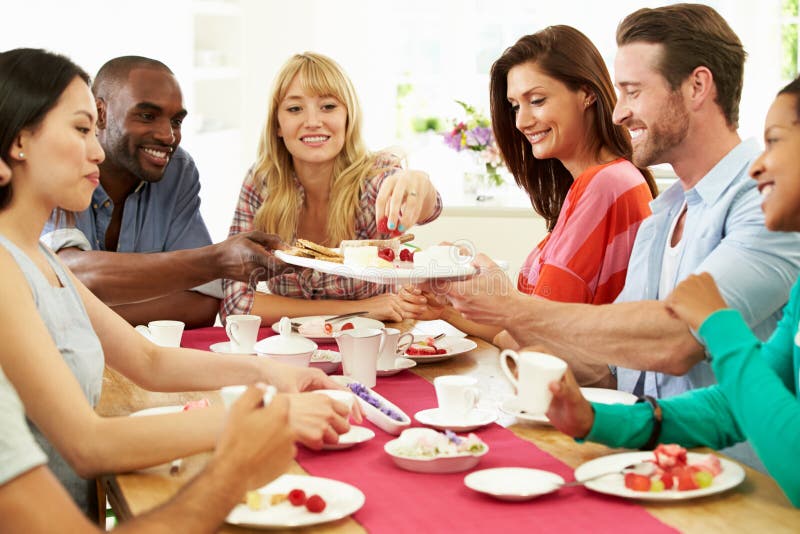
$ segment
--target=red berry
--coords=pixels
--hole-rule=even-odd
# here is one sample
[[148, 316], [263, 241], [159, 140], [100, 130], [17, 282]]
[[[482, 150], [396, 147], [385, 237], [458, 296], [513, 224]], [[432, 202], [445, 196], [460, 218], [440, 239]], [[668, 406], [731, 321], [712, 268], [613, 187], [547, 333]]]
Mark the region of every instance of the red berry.
[[305, 492], [301, 489], [294, 489], [289, 492], [287, 497], [291, 504], [295, 506], [300, 506], [306, 503], [306, 497]]
[[447, 354], [447, 350], [442, 348], [436, 348], [436, 354], [438, 355], [443, 354]]
[[645, 491], [645, 492], [650, 490], [651, 482], [649, 477], [643, 475], [639, 475], [635, 473], [625, 473], [625, 486], [630, 489], [634, 491]]
[[388, 227], [388, 217], [384, 216], [378, 221], [377, 225], [377, 229], [379, 233], [387, 234], [391, 237], [395, 237], [400, 235], [403, 233], [395, 229], [396, 230], [390, 230]]
[[394, 251], [390, 248], [383, 248], [379, 250], [378, 255], [381, 258], [389, 262], [393, 261], [395, 257], [395, 255]]
[[326, 508], [326, 503], [324, 499], [316, 494], [309, 497], [305, 503], [306, 508], [313, 513], [320, 513]]
[[327, 323], [325, 323], [324, 326], [324, 332], [329, 335], [333, 333], [333, 327], [331, 324]]
[[673, 475], [669, 472], [665, 472], [660, 476], [660, 480], [663, 482], [665, 490], [666, 489], [671, 489], [673, 486], [674, 482]]
[[400, 250], [399, 257], [400, 261], [407, 262], [412, 262], [413, 260], [413, 255], [409, 249], [404, 248]]
[[352, 322], [348, 322], [344, 324], [343, 324], [341, 328], [342, 331], [354, 329], [355, 328]]

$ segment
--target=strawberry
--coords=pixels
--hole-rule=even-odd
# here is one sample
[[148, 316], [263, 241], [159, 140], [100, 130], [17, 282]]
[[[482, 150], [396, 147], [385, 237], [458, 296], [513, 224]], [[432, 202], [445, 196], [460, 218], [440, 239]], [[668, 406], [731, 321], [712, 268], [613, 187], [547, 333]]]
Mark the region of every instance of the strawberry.
[[323, 329], [324, 327], [324, 331], [327, 335], [331, 335], [333, 332], [333, 327], [331, 324], [327, 323], [325, 323]]
[[666, 470], [660, 477], [665, 489], [672, 489], [674, 483], [674, 479], [672, 473]]
[[399, 257], [400, 261], [407, 262], [413, 262], [413, 253], [408, 249], [404, 248], [400, 250]]
[[697, 489], [700, 487], [694, 477], [694, 473], [689, 469], [682, 469], [677, 477], [678, 479], [678, 485], [677, 489], [680, 491], [684, 491]]
[[630, 472], [625, 474], [625, 486], [630, 489], [634, 491], [650, 491], [651, 481], [649, 477]]
[[203, 398], [203, 399], [191, 401], [186, 402], [183, 407], [183, 411], [186, 411], [195, 409], [206, 408], [211, 404], [207, 398]]
[[288, 494], [288, 499], [292, 505], [296, 506], [300, 506], [306, 503], [306, 497], [305, 492], [301, 489], [292, 489]]
[[320, 513], [324, 510], [326, 506], [326, 502], [320, 495], [315, 494], [306, 499], [305, 505], [308, 510], [313, 513]]
[[436, 355], [436, 348], [432, 347], [422, 344], [415, 343], [409, 347], [406, 351], [407, 354], [412, 355]]
[[686, 449], [676, 444], [660, 444], [654, 451], [655, 461], [658, 466], [665, 469], [675, 466], [685, 466], [687, 462]]
[[395, 257], [395, 255], [394, 251], [390, 248], [383, 248], [379, 250], [378, 255], [381, 258], [389, 262], [393, 261]]
[[721, 464], [719, 458], [713, 454], [709, 454], [699, 461], [692, 466], [708, 472], [713, 476], [717, 476], [722, 470]]
[[447, 350], [442, 348], [436, 348], [436, 354], [438, 355], [443, 354], [447, 354]]
[[355, 328], [352, 322], [348, 322], [344, 324], [343, 324], [341, 328], [341, 331], [350, 330]]
[[377, 228], [378, 232], [383, 234], [387, 234], [391, 237], [397, 237], [403, 233], [395, 229], [396, 230], [390, 230], [388, 227], [388, 217], [384, 216], [379, 220], [377, 224]]

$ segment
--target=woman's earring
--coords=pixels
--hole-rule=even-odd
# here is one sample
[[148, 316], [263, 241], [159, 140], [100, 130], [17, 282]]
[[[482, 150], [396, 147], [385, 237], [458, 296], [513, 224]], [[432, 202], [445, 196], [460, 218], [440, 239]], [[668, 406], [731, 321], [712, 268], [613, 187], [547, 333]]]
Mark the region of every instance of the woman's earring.
[[20, 151], [18, 155], [20, 159], [24, 159], [25, 157], [25, 156], [24, 152]]

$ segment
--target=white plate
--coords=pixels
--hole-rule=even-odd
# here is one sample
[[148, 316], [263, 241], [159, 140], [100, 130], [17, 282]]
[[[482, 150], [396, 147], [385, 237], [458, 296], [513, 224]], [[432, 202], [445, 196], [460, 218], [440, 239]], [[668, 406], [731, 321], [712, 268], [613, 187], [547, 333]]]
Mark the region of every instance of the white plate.
[[258, 491], [267, 494], [288, 494], [293, 488], [303, 489], [307, 496], [318, 493], [326, 502], [326, 508], [320, 513], [309, 512], [304, 506], [294, 506], [288, 501], [260, 510], [252, 510], [243, 504], [237, 505], [226, 518], [226, 522], [234, 525], [270, 529], [281, 529], [319, 524], [337, 520], [352, 514], [361, 508], [365, 501], [365, 495], [358, 488], [340, 481], [319, 477], [284, 474]]
[[213, 352], [217, 353], [234, 354], [255, 354], [255, 351], [246, 352], [238, 351], [233, 351], [231, 348], [231, 342], [221, 342], [210, 345], [209, 349]]
[[129, 415], [135, 417], [142, 416], [159, 415], [175, 413], [183, 411], [183, 405], [174, 405], [170, 406], [163, 406], [145, 409], [134, 412]]
[[[598, 492], [627, 498], [657, 501], [674, 501], [691, 499], [723, 492], [740, 484], [745, 479], [745, 473], [742, 467], [732, 461], [719, 457], [723, 471], [714, 478], [711, 485], [706, 488], [685, 491], [671, 490], [666, 490], [659, 492], [644, 492], [636, 491], [626, 488], [624, 484], [624, 477], [621, 473], [611, 475], [587, 482], [585, 486], [590, 489]], [[594, 459], [579, 466], [574, 473], [576, 480], [583, 480], [602, 473], [618, 471], [629, 464], [654, 459], [653, 451], [641, 451], [615, 454]], [[687, 461], [691, 464], [701, 461], [706, 455], [698, 453], [688, 452]]]
[[[432, 363], [448, 359], [452, 357], [469, 351], [477, 348], [477, 343], [469, 339], [457, 337], [447, 336], [435, 341], [436, 347], [446, 349], [448, 353], [427, 356], [423, 355], [415, 355], [405, 354], [406, 358], [412, 359], [418, 363]], [[430, 336], [415, 336], [415, 342], [421, 341]]]
[[339, 440], [337, 444], [324, 444], [322, 449], [331, 450], [339, 450], [349, 448], [361, 443], [368, 441], [375, 437], [375, 433], [371, 430], [365, 427], [355, 425], [351, 425], [351, 429], [346, 433], [339, 436]]
[[380, 377], [392, 376], [404, 370], [412, 368], [417, 365], [416, 361], [409, 358], [402, 357], [397, 359], [396, 357], [395, 364], [400, 364], [395, 367], [391, 369], [377, 369], [377, 376]]
[[[616, 390], [601, 388], [585, 388], [580, 388], [582, 394], [589, 402], [593, 402], [609, 404], [619, 403], [620, 404], [632, 405], [637, 401], [637, 397], [629, 393]], [[526, 412], [519, 407], [517, 397], [512, 397], [502, 402], [500, 409], [504, 412], [514, 416], [519, 420], [538, 423], [549, 424], [551, 423], [545, 414], [534, 414]]]
[[341, 362], [341, 355], [338, 351], [319, 349], [312, 354], [309, 364], [310, 367], [315, 367], [320, 369], [327, 374], [331, 374], [336, 372]]
[[512, 501], [523, 501], [556, 491], [564, 483], [564, 479], [555, 473], [536, 469], [513, 467], [504, 467], [481, 470], [471, 473], [464, 478], [464, 484], [469, 488], [478, 492], [487, 494], [501, 500]]
[[443, 415], [439, 408], [433, 408], [417, 412], [414, 417], [417, 421], [427, 426], [440, 430], [450, 430], [454, 432], [464, 432], [476, 429], [492, 423], [497, 419], [497, 414], [493, 411], [481, 409], [473, 409], [464, 420], [457, 421], [449, 420]]
[[394, 450], [400, 439], [395, 439], [386, 443], [384, 447], [385, 452], [389, 455], [397, 466], [403, 469], [416, 472], [437, 474], [444, 473], [451, 473], [464, 471], [472, 468], [479, 463], [481, 457], [488, 453], [489, 449], [488, 444], [480, 454], [464, 453], [457, 455], [433, 457], [412, 457], [395, 454]]
[[458, 280], [471, 277], [477, 272], [476, 268], [468, 263], [462, 265], [446, 266], [437, 266], [434, 270], [421, 267], [409, 268], [384, 268], [351, 266], [309, 258], [294, 256], [276, 249], [275, 255], [284, 262], [302, 267], [311, 268], [320, 272], [381, 284], [413, 284], [433, 279], [444, 280]]
[[[363, 317], [353, 317], [351, 318], [334, 322], [334, 327], [340, 327], [348, 322], [352, 322], [355, 328], [374, 328], [381, 329], [385, 327], [384, 323], [374, 319]], [[335, 315], [324, 315], [320, 316], [311, 316], [291, 318], [291, 322], [302, 324], [318, 320], [322, 320], [329, 317], [333, 317]], [[314, 341], [319, 343], [332, 342], [336, 342], [331, 334], [327, 336], [315, 337], [303, 336]], [[274, 332], [279, 334], [279, 322], [275, 322], [271, 327]]]

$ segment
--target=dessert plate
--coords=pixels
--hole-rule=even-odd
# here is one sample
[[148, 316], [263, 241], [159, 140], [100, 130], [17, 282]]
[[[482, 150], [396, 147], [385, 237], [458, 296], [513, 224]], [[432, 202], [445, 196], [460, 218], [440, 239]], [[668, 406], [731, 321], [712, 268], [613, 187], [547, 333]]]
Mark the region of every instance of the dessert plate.
[[[432, 363], [442, 361], [477, 348], [477, 343], [469, 339], [451, 336], [447, 336], [435, 342], [436, 346], [447, 351], [445, 354], [425, 355], [413, 355], [406, 353], [405, 357], [411, 359], [419, 363]], [[415, 343], [425, 340], [428, 336], [414, 336]]]
[[[593, 388], [581, 387], [581, 392], [588, 401], [607, 404], [613, 404], [617, 403], [630, 405], [636, 403], [637, 397], [629, 393], [621, 391], [602, 388]], [[500, 409], [507, 414], [515, 416], [518, 420], [537, 423], [550, 424], [549, 420], [545, 414], [534, 414], [527, 412], [520, 407], [517, 397], [511, 397], [502, 402]]]
[[564, 482], [563, 478], [552, 472], [535, 469], [515, 467], [502, 467], [481, 470], [471, 473], [464, 478], [464, 484], [472, 490], [489, 495], [498, 499], [508, 501], [523, 501], [557, 491]]
[[285, 474], [258, 490], [261, 494], [287, 494], [293, 489], [302, 489], [307, 495], [318, 494], [326, 501], [326, 508], [320, 513], [311, 513], [303, 506], [293, 506], [288, 500], [276, 505], [259, 510], [252, 510], [245, 504], [238, 504], [225, 519], [227, 523], [242, 526], [271, 529], [281, 529], [314, 525], [337, 520], [356, 512], [364, 505], [365, 495], [358, 488], [343, 482], [321, 477]]
[[[385, 327], [384, 323], [374, 319], [363, 317], [353, 317], [341, 321], [337, 321], [333, 324], [335, 329], [349, 322], [353, 324], [354, 328], [374, 328], [381, 329]], [[316, 321], [321, 321], [329, 317], [333, 317], [335, 315], [323, 315], [321, 316], [310, 316], [291, 318], [291, 322], [302, 325], [308, 323]], [[304, 336], [313, 341], [320, 343], [335, 343], [333, 335], [322, 335], [318, 336]], [[279, 333], [279, 321], [270, 326], [275, 333]]]
[[347, 433], [339, 435], [339, 442], [336, 444], [324, 444], [322, 448], [326, 450], [337, 450], [346, 449], [370, 440], [375, 437], [375, 433], [368, 428], [352, 424], [350, 429]]
[[221, 342], [210, 345], [209, 349], [213, 352], [217, 353], [232, 354], [255, 354], [254, 350], [249, 352], [235, 351], [231, 350], [231, 344], [228, 340], [228, 342]]
[[312, 354], [309, 364], [310, 367], [315, 367], [320, 369], [327, 374], [331, 374], [337, 371], [341, 362], [341, 355], [338, 351], [319, 349]]
[[391, 376], [396, 374], [404, 370], [412, 368], [417, 365], [417, 362], [409, 358], [402, 357], [395, 359], [395, 367], [390, 369], [378, 369], [376, 373], [378, 377], [382, 377]]
[[438, 265], [430, 269], [421, 267], [407, 268], [384, 268], [352, 266], [309, 258], [294, 256], [283, 251], [276, 249], [275, 254], [280, 260], [293, 265], [310, 268], [324, 273], [381, 284], [414, 284], [434, 279], [441, 280], [459, 280], [468, 278], [477, 273], [477, 269], [468, 262], [446, 266]]
[[414, 417], [417, 421], [427, 426], [440, 430], [450, 430], [456, 432], [464, 432], [476, 429], [492, 423], [497, 419], [497, 414], [493, 411], [481, 409], [475, 409], [470, 412], [467, 417], [462, 420], [451, 420], [444, 416], [444, 415], [438, 407], [417, 412]]
[[[579, 481], [597, 476], [603, 473], [613, 473], [585, 483], [585, 487], [594, 491], [601, 493], [634, 499], [657, 501], [681, 501], [721, 493], [738, 485], [745, 479], [745, 473], [742, 467], [732, 461], [719, 457], [723, 472], [714, 477], [709, 487], [694, 490], [680, 491], [672, 489], [656, 492], [635, 491], [625, 487], [623, 474], [619, 473], [624, 467], [639, 462], [652, 460], [654, 456], [652, 451], [642, 451], [614, 454], [594, 459], [579, 466], [575, 471], [575, 479]], [[696, 463], [702, 460], [705, 454], [687, 452], [688, 463]]]

